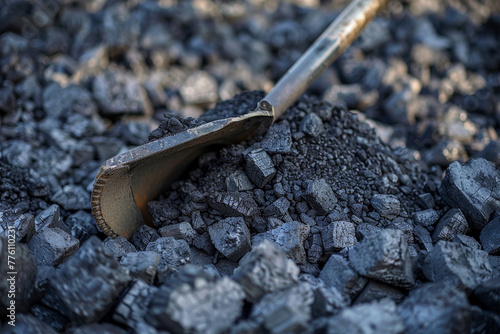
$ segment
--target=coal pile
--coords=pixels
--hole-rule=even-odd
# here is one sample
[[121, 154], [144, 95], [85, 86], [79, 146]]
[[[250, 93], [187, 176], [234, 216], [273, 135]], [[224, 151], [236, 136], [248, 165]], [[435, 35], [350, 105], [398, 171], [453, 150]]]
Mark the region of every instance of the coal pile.
[[263, 136], [202, 155], [188, 172], [158, 199], [148, 204], [154, 226], [141, 226], [128, 241], [125, 237], [107, 238], [98, 228], [90, 211], [90, 194], [96, 173], [104, 160], [131, 148], [218, 119], [248, 113], [337, 14], [343, 2], [324, 3], [316, 0], [273, 1], [107, 1], [53, 2], [7, 1], [0, 8], [0, 332], [11, 333], [348, 333], [500, 333], [500, 214], [499, 129], [500, 68], [499, 47], [500, 11], [496, 1], [393, 1], [357, 40]]

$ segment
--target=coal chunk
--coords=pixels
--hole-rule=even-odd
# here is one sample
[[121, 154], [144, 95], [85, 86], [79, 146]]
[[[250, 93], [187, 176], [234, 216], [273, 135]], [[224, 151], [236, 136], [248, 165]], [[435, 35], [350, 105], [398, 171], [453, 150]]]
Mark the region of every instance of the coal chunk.
[[156, 240], [160, 237], [156, 230], [149, 226], [144, 224], [137, 228], [131, 238], [131, 242], [135, 247], [139, 251], [144, 251], [147, 247], [150, 242], [154, 242]]
[[260, 143], [261, 147], [268, 153], [279, 153], [286, 154], [291, 152], [292, 142], [290, 126], [287, 122], [280, 122], [272, 125], [269, 129], [264, 138]]
[[423, 270], [425, 275], [430, 281], [439, 282], [443, 282], [457, 287], [473, 289], [478, 285], [492, 277], [492, 269], [488, 260], [487, 253], [483, 251], [473, 249], [456, 243], [441, 240], [435, 245], [433, 249], [426, 258]]
[[[16, 316], [20, 316], [15, 312], [25, 312], [29, 309], [30, 301], [30, 295], [34, 286], [37, 273], [37, 266], [36, 261], [26, 245], [16, 242], [12, 232], [10, 238], [0, 237], [0, 254], [2, 254], [0, 261], [0, 268], [2, 275], [0, 282], [0, 314], [4, 319], [9, 321], [14, 320]], [[12, 290], [14, 290], [15, 297], [11, 299]], [[16, 302], [12, 308], [12, 301]], [[15, 272], [17, 274], [10, 274]], [[13, 319], [11, 316], [13, 313]]]
[[233, 192], [228, 192], [226, 193], [217, 193], [209, 198], [209, 205], [220, 212], [224, 215], [230, 217], [242, 216], [245, 217], [251, 217], [255, 216], [259, 214], [259, 209], [256, 203], [251, 195], [247, 193]]
[[482, 158], [468, 160], [463, 166], [458, 162], [452, 163], [446, 170], [446, 174], [439, 189], [440, 193], [446, 202], [452, 207], [461, 209], [468, 221], [474, 229], [480, 230], [485, 227], [490, 220], [491, 214], [496, 211], [500, 211], [500, 184], [498, 181], [500, 177], [493, 164]]
[[150, 251], [140, 251], [133, 253], [128, 253], [122, 256], [120, 260], [120, 265], [128, 269], [131, 277], [140, 279], [149, 284], [153, 284], [161, 258], [160, 254]]
[[398, 307], [398, 311], [404, 321], [406, 333], [470, 333], [470, 317], [469, 304], [465, 293], [449, 285], [434, 283], [428, 283], [410, 292], [410, 294]]
[[98, 234], [97, 226], [93, 217], [92, 214], [82, 210], [79, 210], [68, 217], [66, 221], [67, 226], [69, 227], [70, 233], [72, 236], [80, 240], [81, 243], [86, 240], [90, 237]]
[[188, 265], [181, 273], [184, 277], [175, 277], [164, 284], [158, 293], [154, 295], [149, 306], [147, 319], [154, 327], [174, 333], [218, 333], [225, 332], [241, 314], [245, 295], [240, 285], [228, 277], [217, 277]]
[[329, 253], [342, 250], [342, 249], [350, 247], [356, 244], [357, 240], [355, 234], [356, 233], [355, 226], [353, 223], [346, 221], [334, 221], [325, 228], [321, 229], [321, 234], [325, 253]]
[[[265, 240], [258, 245], [240, 261], [240, 265], [234, 272], [233, 278], [242, 286], [245, 292], [247, 300], [254, 302], [260, 299], [263, 295], [289, 286], [297, 282], [299, 269], [295, 263], [287, 258], [284, 252], [276, 244], [269, 240]], [[266, 280], [261, 278], [266, 276]]]
[[312, 137], [317, 137], [324, 131], [324, 127], [320, 117], [314, 113], [308, 113], [303, 119], [300, 124], [300, 131], [307, 135], [311, 136]]
[[112, 317], [114, 320], [131, 328], [136, 329], [138, 324], [146, 321], [144, 320], [147, 316], [148, 308], [146, 307], [149, 303], [154, 294], [158, 293], [158, 288], [147, 284], [141, 280], [136, 280], [121, 298], [114, 310]]
[[251, 250], [250, 233], [244, 219], [241, 217], [231, 217], [219, 221], [209, 226], [208, 230], [209, 230], [210, 237], [216, 249], [229, 259], [236, 262], [241, 259], [241, 257]]
[[148, 210], [151, 214], [154, 225], [161, 226], [165, 223], [169, 221], [174, 220], [178, 218], [180, 214], [180, 212], [176, 206], [169, 201], [151, 201], [147, 203], [148, 207]]
[[35, 218], [31, 213], [26, 213], [16, 212], [16, 210], [9, 210], [1, 211], [0, 209], [0, 236], [8, 237], [10, 231], [14, 231], [16, 241], [20, 241], [26, 238], [26, 241], [29, 241], [33, 235], [35, 231]]
[[288, 210], [290, 206], [290, 202], [285, 198], [287, 197], [281, 197], [275, 201], [265, 208], [262, 212], [264, 216], [275, 216], [279, 218], [286, 216], [288, 216]]
[[369, 334], [383, 334], [387, 333], [396, 334], [403, 333], [405, 328], [403, 320], [398, 313], [395, 302], [391, 300], [385, 299], [386, 300], [376, 301], [369, 303], [357, 305], [343, 310], [337, 315], [328, 320], [327, 331], [328, 334], [352, 333]]
[[49, 280], [44, 301], [49, 306], [55, 307], [71, 320], [78, 324], [97, 322], [103, 318], [130, 280], [130, 276], [126, 273], [115, 259], [105, 249], [101, 241], [96, 237], [90, 237], [72, 257], [62, 264], [60, 268]]
[[305, 282], [300, 283], [285, 289], [273, 292], [266, 295], [256, 304], [252, 307], [252, 311], [250, 317], [258, 323], [260, 323], [271, 333], [297, 333], [307, 331], [308, 327], [308, 323], [311, 318], [311, 307], [314, 301], [314, 295], [313, 290], [309, 284]]
[[52, 201], [60, 205], [66, 210], [80, 210], [85, 209], [90, 210], [90, 195], [85, 189], [80, 186], [70, 184], [65, 186], [54, 194], [51, 198]]
[[335, 288], [337, 290], [353, 299], [363, 290], [368, 281], [366, 278], [362, 277], [352, 268], [347, 260], [343, 256], [336, 254], [332, 254], [321, 271], [319, 278], [324, 282], [326, 286]]
[[60, 207], [56, 204], [55, 204], [44, 210], [35, 217], [35, 231], [37, 232], [41, 231], [45, 228], [48, 227], [52, 228], [57, 227], [69, 232], [69, 230], [65, 224], [62, 221], [60, 214]]
[[192, 227], [188, 222], [182, 222], [182, 223], [165, 226], [159, 229], [159, 232], [162, 237], [173, 237], [176, 239], [182, 239], [186, 241], [188, 245], [192, 245], [194, 239], [197, 235], [196, 231]]
[[412, 218], [415, 224], [419, 226], [425, 227], [433, 225], [439, 218], [438, 214], [435, 210], [431, 209], [415, 212], [412, 216]]
[[308, 225], [296, 221], [292, 221], [283, 224], [275, 228], [264, 233], [258, 234], [252, 239], [253, 245], [257, 244], [262, 240], [267, 238], [275, 242], [286, 254], [290, 258], [297, 264], [306, 264], [306, 255], [304, 247], [304, 243], [308, 236], [310, 229]]
[[408, 288], [414, 284], [414, 278], [412, 270], [412, 264], [408, 250], [408, 244], [401, 230], [386, 229], [367, 235], [364, 239], [349, 250], [349, 258], [353, 267], [362, 275], [371, 278], [393, 285]]
[[130, 243], [126, 238], [122, 236], [117, 236], [119, 237], [113, 238], [109, 237], [104, 240], [103, 244], [104, 248], [118, 260], [123, 256], [128, 253], [136, 252], [137, 251], [133, 244]]
[[269, 155], [262, 149], [255, 149], [248, 153], [249, 154], [245, 157], [246, 159], [245, 169], [248, 177], [257, 187], [261, 188], [265, 186], [276, 174], [276, 170], [272, 161]]
[[427, 251], [431, 251], [433, 247], [432, 239], [431, 238], [429, 231], [421, 226], [415, 226], [415, 228], [413, 231], [414, 238], [416, 242], [420, 247], [420, 249]]
[[400, 213], [401, 209], [401, 204], [399, 200], [393, 195], [380, 194], [376, 194], [370, 200], [371, 204], [377, 213], [378, 213], [383, 217], [385, 217], [389, 219], [393, 219], [397, 217]]
[[158, 277], [161, 282], [173, 273], [177, 271], [185, 265], [189, 263], [191, 259], [191, 252], [189, 246], [185, 240], [177, 240], [172, 237], [163, 237], [152, 242], [147, 246], [146, 251], [153, 251], [161, 255], [161, 259], [158, 268]]
[[451, 241], [456, 235], [461, 234], [466, 234], [469, 230], [469, 226], [467, 221], [462, 213], [460, 209], [455, 208], [448, 211], [439, 221], [433, 233], [432, 238], [434, 242], [440, 240], [444, 240]]
[[326, 181], [325, 179], [319, 179], [317, 180], [311, 180], [305, 181], [304, 185], [305, 191], [303, 195], [304, 198], [319, 215], [325, 215], [332, 211], [337, 203], [337, 199], [330, 185]]
[[455, 236], [452, 241], [474, 249], [480, 250], [482, 248], [480, 243], [470, 236], [462, 234], [459, 234]]
[[480, 239], [483, 249], [490, 254], [497, 254], [500, 250], [500, 218], [498, 216], [494, 219], [484, 227], [480, 234]]
[[57, 227], [52, 228], [45, 228], [41, 231], [36, 233], [31, 239], [28, 245], [31, 251], [35, 257], [38, 265], [43, 265], [56, 266], [62, 263], [77, 251], [80, 244], [79, 240], [73, 237], [63, 230]]
[[240, 170], [238, 170], [226, 178], [226, 187], [228, 192], [235, 192], [252, 190], [254, 187], [250, 180], [244, 172]]

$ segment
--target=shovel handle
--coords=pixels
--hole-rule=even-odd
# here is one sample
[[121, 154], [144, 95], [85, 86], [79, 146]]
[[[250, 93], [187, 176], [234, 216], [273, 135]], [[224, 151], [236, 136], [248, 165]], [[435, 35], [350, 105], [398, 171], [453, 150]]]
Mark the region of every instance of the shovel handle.
[[328, 27], [314, 43], [295, 63], [278, 82], [270, 92], [259, 102], [258, 109], [274, 112], [274, 121], [285, 112], [288, 107], [297, 100], [322, 72], [335, 60], [340, 56], [343, 52], [359, 35], [364, 28], [388, 2], [390, 0], [353, 0]]

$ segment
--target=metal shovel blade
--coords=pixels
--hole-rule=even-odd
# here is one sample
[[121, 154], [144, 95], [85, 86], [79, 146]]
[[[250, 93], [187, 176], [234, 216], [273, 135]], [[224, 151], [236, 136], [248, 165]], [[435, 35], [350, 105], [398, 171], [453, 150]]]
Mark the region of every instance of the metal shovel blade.
[[130, 238], [135, 230], [144, 223], [151, 224], [151, 218], [146, 204], [165, 191], [169, 184], [181, 175], [197, 157], [212, 146], [222, 144], [226, 145], [238, 142], [249, 138], [259, 131], [265, 132], [273, 123], [312, 83], [357, 37], [366, 25], [389, 0], [353, 0], [314, 43], [287, 72], [259, 104], [257, 110], [243, 116], [214, 121], [180, 133], [148, 143], [107, 160], [97, 174], [91, 197], [92, 212], [97, 223], [103, 232], [112, 237], [123, 236]]

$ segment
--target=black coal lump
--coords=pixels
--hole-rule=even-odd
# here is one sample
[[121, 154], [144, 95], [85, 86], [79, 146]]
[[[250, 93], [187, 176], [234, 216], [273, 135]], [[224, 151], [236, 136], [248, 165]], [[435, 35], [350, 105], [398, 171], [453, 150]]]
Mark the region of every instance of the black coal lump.
[[450, 206], [461, 209], [468, 221], [474, 229], [481, 230], [490, 220], [490, 215], [496, 211], [500, 211], [500, 190], [499, 175], [493, 164], [482, 158], [468, 160], [463, 166], [458, 162], [452, 163], [447, 169], [439, 191], [443, 198]]
[[130, 276], [105, 249], [101, 241], [96, 237], [90, 237], [73, 256], [60, 266], [59, 270], [50, 277], [44, 300], [44, 304], [59, 310], [72, 321], [78, 324], [97, 322], [103, 318], [108, 312], [130, 280]]
[[242, 258], [245, 254], [251, 250], [250, 232], [249, 231], [245, 221], [242, 217], [229, 217], [215, 223], [208, 228], [210, 237], [215, 248], [222, 254], [229, 259], [236, 262]]
[[431, 209], [415, 212], [412, 216], [412, 218], [415, 224], [424, 227], [430, 226], [435, 224], [435, 222], [439, 219], [439, 215], [438, 214], [435, 210]]
[[331, 253], [335, 251], [339, 251], [345, 248], [351, 247], [356, 244], [355, 227], [353, 223], [346, 221], [335, 221], [330, 223], [327, 227], [323, 227], [321, 230], [321, 234], [325, 253]]
[[469, 230], [469, 225], [461, 210], [456, 208], [450, 210], [441, 218], [436, 226], [432, 236], [433, 241], [436, 242], [439, 240], [444, 240], [451, 241], [456, 235], [461, 234], [466, 234]]
[[161, 226], [167, 222], [174, 220], [178, 218], [180, 214], [180, 212], [176, 206], [169, 201], [149, 201], [148, 204], [148, 210], [152, 216], [153, 222], [155, 226]]
[[[7, 238], [0, 236], [0, 253], [3, 257], [0, 261], [0, 269], [3, 277], [0, 281], [0, 314], [2, 317], [7, 316], [6, 320], [13, 320], [8, 317], [12, 312], [7, 308], [12, 308], [11, 301], [15, 301], [14, 307], [16, 312], [20, 313], [28, 310], [31, 302], [30, 296], [34, 287], [37, 270], [36, 258], [31, 253], [26, 245], [18, 242], [10, 243]], [[15, 299], [9, 297], [11, 289], [14, 289]], [[14, 272], [17, 274], [8, 274]], [[14, 264], [14, 267], [10, 267]]]
[[486, 252], [468, 247], [461, 244], [440, 240], [434, 247], [425, 260], [424, 271], [425, 276], [431, 281], [436, 282], [445, 282], [450, 285], [466, 289], [473, 289], [481, 283], [492, 277], [492, 270]]
[[43, 265], [56, 266], [62, 263], [78, 250], [80, 244], [79, 240], [73, 237], [65, 231], [57, 227], [52, 228], [46, 227], [39, 232], [38, 232], [33, 236], [28, 244], [31, 251], [35, 257], [38, 265]]
[[103, 244], [104, 248], [118, 260], [124, 255], [128, 253], [135, 252], [137, 251], [134, 245], [128, 241], [125, 237], [121, 236], [117, 236], [119, 237], [113, 238], [109, 237], [104, 240]]
[[245, 157], [246, 161], [245, 167], [246, 173], [248, 177], [257, 187], [261, 188], [265, 186], [276, 174], [276, 170], [272, 161], [269, 155], [262, 149], [256, 149], [249, 152]]
[[432, 283], [427, 283], [410, 292], [409, 296], [398, 306], [398, 311], [404, 321], [405, 329], [406, 333], [461, 333], [465, 334], [470, 333], [470, 327], [471, 317], [469, 303], [465, 293], [453, 287], [446, 284]]
[[381, 194], [375, 194], [371, 199], [371, 203], [375, 210], [383, 217], [390, 219], [397, 217], [400, 213], [401, 209], [401, 204], [397, 197], [393, 195]]
[[264, 138], [260, 143], [260, 145], [266, 152], [271, 153], [290, 153], [292, 145], [291, 131], [288, 122], [280, 122], [272, 125], [267, 132]]
[[490, 254], [497, 254], [500, 250], [500, 218], [496, 217], [484, 227], [480, 234], [480, 239], [483, 249]]
[[415, 282], [412, 267], [412, 263], [408, 251], [408, 244], [402, 231], [390, 229], [385, 229], [367, 235], [364, 239], [349, 250], [349, 258], [354, 269], [361, 275], [381, 281], [396, 286], [410, 288]]
[[144, 251], [149, 243], [154, 241], [160, 237], [157, 231], [151, 227], [144, 224], [137, 228], [134, 232], [130, 241], [135, 247], [139, 251]]
[[147, 284], [141, 280], [135, 280], [132, 284], [121, 297], [114, 310], [112, 318], [119, 323], [127, 326], [137, 331], [138, 324], [141, 323], [146, 322], [147, 312], [148, 311], [147, 306], [154, 295], [158, 292], [158, 288]]
[[153, 284], [156, 277], [157, 270], [161, 259], [161, 257], [158, 253], [150, 251], [137, 251], [139, 252], [128, 253], [122, 256], [120, 260], [120, 265], [125, 268], [128, 269], [131, 277], [134, 278], [140, 279], [149, 284]]
[[358, 304], [370, 302], [386, 298], [390, 299], [397, 303], [401, 302], [405, 296], [404, 292], [397, 288], [393, 286], [373, 280], [369, 280], [363, 290], [360, 294], [355, 300], [354, 304]]
[[170, 331], [174, 333], [218, 333], [226, 331], [241, 314], [245, 295], [242, 288], [238, 283], [226, 276], [222, 277], [212, 274], [203, 269], [192, 266], [186, 266], [183, 270], [164, 282], [158, 293], [154, 294], [148, 308], [147, 321], [157, 329]]
[[[240, 264], [234, 272], [233, 279], [237, 281], [243, 288], [245, 292], [247, 300], [254, 302], [258, 300], [267, 293], [287, 287], [297, 282], [299, 273], [299, 269], [295, 263], [287, 258], [285, 254], [276, 244], [271, 241], [266, 239], [255, 247], [240, 262]], [[262, 275], [266, 275], [266, 280], [261, 279]]]
[[160, 254], [161, 258], [157, 273], [159, 281], [162, 282], [171, 275], [190, 262], [191, 258], [191, 252], [189, 246], [185, 240], [177, 240], [172, 237], [161, 237], [148, 244], [146, 251], [152, 251]]
[[351, 266], [347, 260], [342, 255], [336, 254], [332, 254], [321, 271], [319, 278], [324, 282], [326, 286], [334, 288], [352, 299], [355, 299], [369, 281], [364, 277], [360, 276]]
[[304, 198], [319, 215], [325, 215], [332, 211], [337, 203], [337, 199], [331, 187], [325, 179], [320, 179], [316, 180], [311, 180], [305, 181], [304, 185], [305, 191], [303, 194]]

